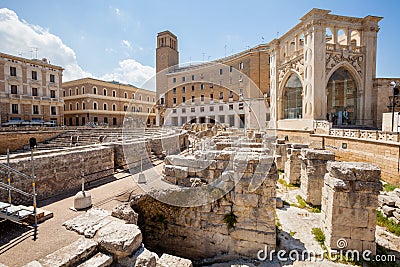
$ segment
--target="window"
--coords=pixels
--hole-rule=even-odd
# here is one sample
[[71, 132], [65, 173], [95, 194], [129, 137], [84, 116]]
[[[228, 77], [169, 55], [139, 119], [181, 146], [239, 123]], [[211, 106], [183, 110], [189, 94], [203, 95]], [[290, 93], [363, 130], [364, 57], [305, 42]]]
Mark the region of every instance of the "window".
[[230, 72], [234, 71], [233, 70], [233, 66], [230, 66], [229, 69]]
[[224, 110], [224, 106], [222, 105], [219, 106], [219, 111], [223, 111]]
[[18, 89], [17, 86], [18, 85], [11, 85], [11, 94], [17, 94], [18, 92], [18, 90], [16, 89]]
[[82, 109], [85, 110], [85, 103], [83, 101], [82, 105]]
[[50, 82], [53, 82], [54, 84], [55, 80], [55, 75], [54, 74], [50, 74]]
[[210, 112], [213, 112], [214, 110], [214, 106], [210, 106], [209, 109]]
[[194, 107], [192, 108], [191, 109], [192, 114], [194, 111], [195, 113], [195, 108]]
[[113, 120], [113, 125], [117, 125], [117, 118], [114, 117]]
[[176, 94], [176, 88], [173, 88], [173, 94]]
[[201, 84], [200, 88], [201, 86], [201, 90], [204, 90], [204, 84]]
[[155, 98], [153, 96], [152, 101], [153, 102], [155, 102]]
[[114, 103], [112, 106], [112, 110], [115, 111], [116, 111], [116, 105]]
[[[112, 92], [112, 97], [116, 97], [116, 91], [114, 89]], [[134, 98], [134, 97], [133, 96], [133, 98]]]
[[96, 124], [98, 121], [98, 117], [94, 117], [93, 120]]
[[37, 105], [33, 105], [33, 114], [38, 115], [39, 113], [39, 106]]
[[150, 97], [147, 97], [147, 102], [150, 102]]
[[204, 112], [205, 110], [205, 108], [204, 107], [200, 107], [200, 112]]
[[38, 96], [38, 89], [36, 88], [32, 88], [32, 96]]
[[132, 106], [132, 112], [133, 112], [137, 111], [135, 110], [135, 106]]
[[52, 106], [51, 109], [51, 115], [56, 115], [56, 107]]
[[222, 75], [223, 73], [223, 69], [219, 69], [219, 74]]
[[223, 92], [220, 92], [219, 95], [219, 99], [222, 100], [223, 100], [224, 96], [223, 97]]
[[176, 83], [176, 78], [174, 76], [173, 81], [173, 83]]
[[186, 113], [186, 108], [182, 108], [182, 113]]
[[193, 91], [195, 90], [195, 86], [193, 84], [191, 88], [192, 88], [192, 92]]
[[160, 98], [160, 104], [163, 105], [164, 105], [164, 98]]
[[63, 110], [66, 111], [66, 105], [64, 103], [63, 108]]
[[176, 104], [177, 103], [177, 99], [175, 98], [173, 98], [173, 104]]
[[185, 76], [182, 77], [182, 82], [185, 82]]
[[52, 98], [56, 98], [56, 94], [55, 90], [50, 90], [50, 97]]
[[233, 98], [233, 91], [230, 91], [229, 94], [229, 98]]
[[69, 110], [72, 110], [72, 104], [70, 102], [69, 106]]
[[18, 114], [19, 113], [18, 110], [18, 104], [12, 104], [12, 114]]
[[76, 92], [75, 95], [78, 95], [78, 88], [76, 88]]
[[139, 100], [142, 100], [142, 96], [140, 94], [139, 96]]
[[176, 109], [173, 109], [173, 112], [174, 114], [178, 112], [177, 111]]
[[233, 104], [229, 104], [229, 110], [233, 110]]
[[97, 88], [95, 87], [93, 87], [93, 94], [97, 94]]
[[124, 94], [124, 98], [128, 98], [126, 91]]
[[124, 111], [127, 111], [128, 107], [129, 106], [124, 105]]
[[147, 113], [150, 113], [150, 108], [147, 108]]
[[63, 92], [63, 97], [67, 96], [66, 95], [65, 89]]
[[93, 109], [96, 110], [97, 110], [97, 103], [95, 101], [93, 104]]
[[182, 93], [185, 93], [186, 91], [186, 89], [184, 85], [182, 88]]
[[16, 67], [10, 67], [10, 76], [16, 76]]
[[213, 101], [213, 94], [210, 94], [210, 101]]
[[239, 110], [243, 110], [244, 108], [244, 104], [243, 103], [239, 103], [239, 107], [238, 108]]
[[85, 87], [82, 87], [82, 94], [85, 94]]
[[107, 104], [105, 102], [103, 105], [103, 110], [107, 110]]
[[204, 102], [204, 95], [201, 95], [201, 102]]
[[76, 103], [76, 110], [79, 110], [79, 103]]
[[241, 71], [244, 67], [244, 64], [245, 63], [241, 62], [239, 64], [239, 68]]
[[108, 124], [108, 118], [106, 117], [105, 116], [103, 120], [105, 124]]
[[73, 90], [69, 89], [69, 96], [72, 96], [72, 91]]
[[191, 96], [191, 102], [194, 103], [195, 101], [195, 96]]
[[195, 79], [195, 75], [192, 75], [191, 78], [193, 82]]
[[220, 115], [219, 118], [219, 122], [221, 123], [225, 123], [225, 115]]
[[32, 71], [31, 74], [32, 74], [32, 78], [33, 80], [37, 80], [37, 71]]
[[107, 96], [107, 90], [105, 89], [103, 89], [103, 95], [106, 96]]
[[182, 97], [182, 103], [185, 103], [186, 101], [186, 97]]
[[287, 119], [295, 119], [302, 118], [302, 85], [300, 80], [297, 75], [293, 74], [292, 74], [287, 81], [284, 88], [283, 104], [284, 110], [284, 118]]

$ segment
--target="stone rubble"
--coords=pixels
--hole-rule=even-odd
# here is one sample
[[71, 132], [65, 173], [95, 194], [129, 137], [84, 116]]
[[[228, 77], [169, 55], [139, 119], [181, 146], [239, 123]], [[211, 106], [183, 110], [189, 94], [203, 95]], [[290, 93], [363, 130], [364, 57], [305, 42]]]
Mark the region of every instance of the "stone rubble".
[[394, 191], [388, 192], [381, 192], [381, 193], [378, 198], [379, 206], [378, 210], [380, 210], [383, 216], [393, 221], [398, 224], [400, 224], [400, 188], [396, 188]]

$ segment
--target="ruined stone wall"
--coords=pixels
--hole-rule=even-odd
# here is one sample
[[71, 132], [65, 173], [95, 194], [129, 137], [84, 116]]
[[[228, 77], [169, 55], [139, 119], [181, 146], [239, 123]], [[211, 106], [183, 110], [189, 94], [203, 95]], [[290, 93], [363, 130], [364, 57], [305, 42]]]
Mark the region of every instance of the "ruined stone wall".
[[109, 145], [113, 148], [114, 156], [114, 167], [117, 168], [125, 169], [129, 168], [133, 173], [140, 171], [141, 165], [141, 159], [143, 166], [142, 164], [143, 169], [147, 169], [153, 166], [151, 162], [151, 155], [150, 148], [147, 142], [143, 140], [139, 140], [141, 141], [136, 141], [120, 143], [112, 143]]
[[[166, 204], [146, 195], [139, 199], [132, 202], [132, 206], [139, 214], [139, 225], [144, 233], [144, 242], [149, 248], [200, 261], [205, 258], [222, 259], [247, 258], [257, 258], [257, 252], [266, 245], [271, 249], [276, 248], [275, 218], [276, 194], [275, 187], [278, 176], [274, 162], [268, 172], [264, 168], [256, 168], [257, 163], [251, 162], [241, 163], [240, 159], [234, 161], [232, 174], [234, 178], [241, 168], [245, 169], [244, 175], [234, 187], [223, 197], [208, 204], [196, 207], [178, 207]], [[237, 217], [237, 222], [231, 230], [223, 218], [231, 212]], [[258, 188], [253, 190], [252, 186], [261, 179], [262, 182]], [[259, 173], [253, 171], [259, 169]]]
[[[44, 199], [74, 190], [79, 190], [81, 186], [81, 171], [85, 171], [86, 182], [94, 181], [100, 178], [113, 175], [114, 171], [114, 153], [111, 147], [96, 146], [91, 147], [51, 152], [34, 156], [35, 171], [36, 179], [36, 189], [39, 201]], [[25, 174], [31, 175], [31, 161], [28, 153], [26, 157], [11, 157], [10, 166]], [[12, 175], [12, 181], [11, 185], [26, 192], [32, 192], [31, 180], [20, 176]], [[32, 201], [14, 192], [12, 193], [13, 203]], [[7, 200], [7, 190], [0, 190], [0, 199]], [[0, 179], [3, 183], [7, 181], [4, 174], [0, 174]], [[6, 163], [3, 159], [1, 163]]]
[[[336, 156], [336, 161], [350, 161], [365, 162], [373, 164], [377, 166], [381, 169], [381, 178], [385, 181], [393, 184], [400, 185], [400, 173], [399, 169], [400, 153], [400, 143], [377, 141], [357, 140], [349, 138], [341, 138], [324, 136], [325, 148], [334, 152]], [[346, 149], [342, 148], [343, 144], [347, 145]]]
[[0, 154], [6, 154], [8, 148], [11, 152], [22, 148], [26, 145], [29, 145], [29, 139], [33, 137], [36, 138], [37, 142], [42, 142], [51, 139], [64, 132], [65, 131], [59, 130], [53, 131], [26, 131], [24, 132], [20, 131], [0, 132]]
[[167, 155], [172, 154], [174, 154], [179, 153], [181, 149], [188, 146], [189, 143], [187, 133], [185, 132], [181, 133], [167, 136], [161, 136], [149, 138], [148, 139], [147, 141], [150, 148], [156, 155], [160, 155], [165, 151]]

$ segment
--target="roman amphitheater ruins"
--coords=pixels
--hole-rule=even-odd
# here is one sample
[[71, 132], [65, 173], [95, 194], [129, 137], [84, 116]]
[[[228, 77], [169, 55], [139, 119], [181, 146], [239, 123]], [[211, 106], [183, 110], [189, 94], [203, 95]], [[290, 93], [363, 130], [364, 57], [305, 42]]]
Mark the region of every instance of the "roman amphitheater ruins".
[[355, 264], [368, 264], [380, 257], [382, 264], [400, 264], [400, 132], [378, 130], [378, 125], [390, 99], [388, 95], [378, 94], [383, 82], [375, 77], [376, 45], [379, 17], [354, 18], [335, 15], [326, 10], [313, 9], [300, 19], [300, 23], [279, 38], [233, 56], [211, 62], [178, 67], [177, 37], [168, 31], [159, 33], [157, 39], [157, 98], [154, 104], [157, 126], [148, 127], [148, 120], [127, 106], [122, 127], [91, 124], [84, 126], [54, 127], [0, 127], [0, 219], [0, 266], [140, 266], [157, 267], [184, 266], [345, 266]]

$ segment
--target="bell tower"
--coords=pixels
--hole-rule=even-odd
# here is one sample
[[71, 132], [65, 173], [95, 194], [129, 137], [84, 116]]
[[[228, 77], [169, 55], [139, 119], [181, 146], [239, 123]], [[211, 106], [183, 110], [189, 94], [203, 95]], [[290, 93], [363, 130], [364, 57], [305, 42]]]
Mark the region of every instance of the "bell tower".
[[156, 60], [156, 72], [158, 73], [163, 70], [167, 68], [178, 64], [179, 62], [178, 44], [177, 37], [168, 30], [158, 33], [157, 37]]

